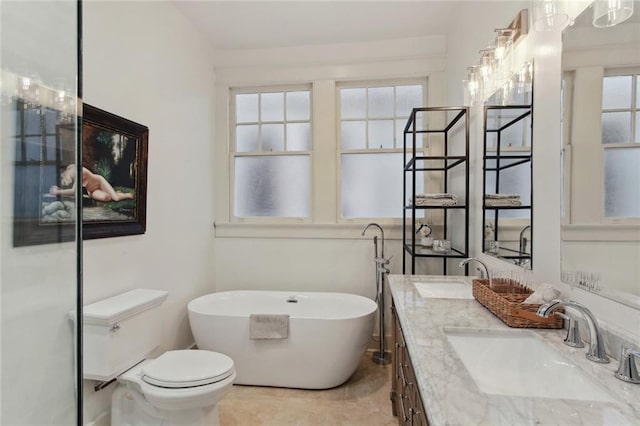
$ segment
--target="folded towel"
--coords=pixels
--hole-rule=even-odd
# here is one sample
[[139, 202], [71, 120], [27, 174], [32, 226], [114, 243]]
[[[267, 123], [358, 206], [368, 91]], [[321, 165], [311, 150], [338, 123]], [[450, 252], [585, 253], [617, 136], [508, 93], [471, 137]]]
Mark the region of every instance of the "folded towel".
[[457, 199], [457, 198], [454, 194], [448, 193], [431, 193], [425, 194], [419, 193], [421, 194], [416, 194], [416, 199]]
[[485, 194], [485, 199], [519, 199], [521, 195], [515, 194]]
[[289, 315], [285, 314], [250, 314], [250, 339], [283, 339], [288, 338], [289, 322]]
[[[456, 199], [439, 199], [421, 198], [417, 198], [414, 206], [450, 206], [458, 204]], [[409, 200], [409, 204], [412, 205], [412, 200]]]
[[516, 206], [520, 206], [522, 205], [520, 200], [518, 199], [485, 199], [485, 206], [488, 207], [503, 207]]
[[561, 292], [555, 288], [551, 284], [545, 283], [541, 283], [538, 287], [529, 297], [522, 302], [528, 304], [539, 304], [546, 303], [550, 301], [559, 297]]

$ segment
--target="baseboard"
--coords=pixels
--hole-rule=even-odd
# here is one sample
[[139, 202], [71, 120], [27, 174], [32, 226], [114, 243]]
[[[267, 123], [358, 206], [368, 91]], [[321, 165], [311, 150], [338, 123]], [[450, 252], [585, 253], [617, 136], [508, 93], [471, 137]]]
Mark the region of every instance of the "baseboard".
[[111, 415], [110, 411], [107, 411], [102, 413], [90, 421], [85, 423], [85, 426], [110, 426], [111, 424]]

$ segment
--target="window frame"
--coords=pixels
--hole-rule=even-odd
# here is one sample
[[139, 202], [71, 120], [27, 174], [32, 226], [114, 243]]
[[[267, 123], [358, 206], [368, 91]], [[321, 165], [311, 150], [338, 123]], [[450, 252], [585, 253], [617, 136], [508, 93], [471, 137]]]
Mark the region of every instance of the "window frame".
[[635, 141], [640, 130], [636, 125], [636, 114], [640, 114], [640, 104], [638, 101], [638, 86], [640, 83], [640, 67], [626, 67], [622, 68], [605, 68], [603, 73], [602, 86], [604, 86], [604, 78], [608, 77], [625, 76], [632, 76], [631, 97], [631, 103], [630, 108], [620, 108], [604, 109], [601, 102], [600, 108], [600, 121], [602, 127], [602, 117], [604, 113], [611, 112], [630, 112], [630, 139], [628, 142], [616, 143], [604, 143], [600, 139], [601, 155], [599, 162], [599, 166], [601, 170], [602, 181], [600, 183], [602, 187], [601, 214], [603, 224], [640, 224], [640, 216], [632, 216], [622, 217], [606, 216], [606, 208], [605, 204], [606, 196], [605, 177], [606, 150], [619, 148], [634, 149], [640, 149], [640, 142]]
[[[413, 78], [398, 78], [363, 80], [345, 81], [336, 81], [335, 87], [336, 97], [336, 198], [336, 219], [338, 224], [344, 224], [365, 223], [373, 220], [383, 225], [397, 225], [402, 224], [402, 206], [398, 205], [399, 216], [394, 218], [370, 216], [364, 217], [343, 217], [342, 212], [342, 154], [382, 154], [397, 153], [402, 154], [404, 150], [404, 140], [396, 141], [397, 131], [396, 127], [398, 118], [408, 120], [409, 116], [398, 116], [395, 111], [396, 89], [399, 86], [422, 85], [422, 104], [416, 107], [427, 106], [429, 77], [427, 75]], [[341, 102], [341, 89], [348, 89], [363, 88], [368, 89], [378, 87], [394, 87], [394, 111], [393, 116], [375, 117], [371, 121], [392, 120], [394, 124], [394, 148], [369, 148], [369, 120], [368, 90], [365, 100], [366, 118], [352, 118], [342, 119], [341, 114], [342, 107]], [[342, 149], [341, 126], [343, 121], [365, 121], [366, 149]], [[428, 147], [428, 139], [424, 138], [423, 145], [419, 150], [422, 154], [426, 154]]]
[[[266, 224], [307, 223], [312, 223], [314, 214], [313, 203], [314, 176], [313, 153], [314, 149], [313, 112], [313, 83], [300, 83], [287, 85], [269, 85], [234, 87], [229, 87], [229, 137], [227, 146], [228, 150], [229, 172], [229, 218], [231, 223], [262, 223]], [[309, 182], [309, 196], [307, 200], [309, 215], [305, 217], [265, 216], [236, 216], [235, 211], [235, 159], [243, 157], [268, 157], [271, 156], [307, 156], [309, 164], [308, 176]], [[282, 123], [284, 127], [284, 151], [246, 151], [238, 152], [236, 142], [236, 129], [238, 124], [236, 118], [236, 96], [243, 94], [262, 94], [265, 93], [283, 93], [285, 98], [283, 106], [284, 110], [284, 116], [282, 121], [261, 121], [260, 100], [258, 104], [258, 121], [241, 124], [255, 124], [259, 126], [263, 124], [273, 124]], [[309, 150], [301, 151], [286, 151], [286, 124], [291, 123], [308, 123], [310, 127], [310, 139]], [[286, 92], [308, 91], [309, 95], [309, 120], [286, 120]], [[258, 149], [262, 149], [259, 129], [258, 136]]]

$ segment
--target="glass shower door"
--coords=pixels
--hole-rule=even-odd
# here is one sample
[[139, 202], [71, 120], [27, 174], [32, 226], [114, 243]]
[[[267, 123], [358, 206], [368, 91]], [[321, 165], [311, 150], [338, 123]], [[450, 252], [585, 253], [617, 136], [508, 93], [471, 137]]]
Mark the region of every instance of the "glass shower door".
[[[61, 170], [78, 163], [78, 117], [79, 1], [48, 2], [0, 2], [0, 312], [0, 425], [74, 425], [81, 421], [78, 387], [77, 336], [72, 319], [80, 302], [81, 241], [76, 190], [61, 177]], [[55, 186], [68, 191], [51, 190]]]

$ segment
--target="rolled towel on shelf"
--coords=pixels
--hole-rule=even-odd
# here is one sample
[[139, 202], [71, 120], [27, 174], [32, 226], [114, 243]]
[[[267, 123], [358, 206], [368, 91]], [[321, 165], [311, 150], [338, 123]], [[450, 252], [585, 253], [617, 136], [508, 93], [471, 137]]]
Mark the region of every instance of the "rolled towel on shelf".
[[541, 283], [538, 287], [530, 296], [521, 303], [528, 304], [539, 304], [546, 303], [554, 299], [558, 298], [562, 293], [552, 285], [547, 283]]
[[250, 314], [250, 339], [254, 340], [277, 339], [284, 339], [288, 338], [289, 324], [289, 315], [285, 314]]

